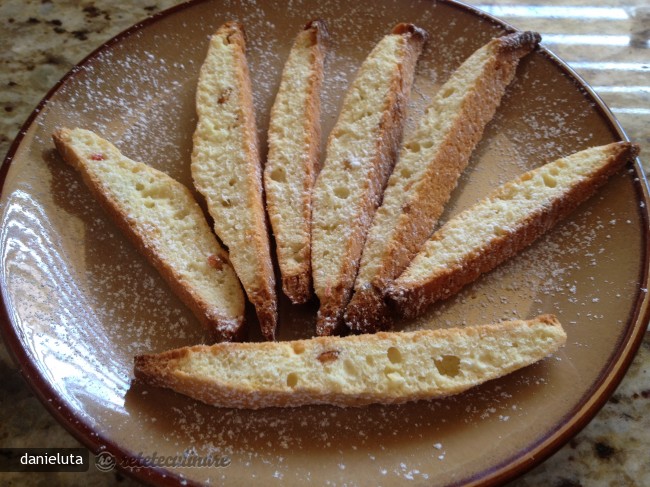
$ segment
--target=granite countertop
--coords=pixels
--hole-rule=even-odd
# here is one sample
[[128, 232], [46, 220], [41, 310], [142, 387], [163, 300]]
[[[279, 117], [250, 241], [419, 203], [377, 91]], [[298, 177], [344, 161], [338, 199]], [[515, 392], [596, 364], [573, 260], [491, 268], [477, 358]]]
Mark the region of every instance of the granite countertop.
[[[644, 168], [650, 169], [650, 11], [645, 0], [617, 0], [604, 7], [593, 0], [541, 0], [527, 6], [520, 0], [495, 0], [478, 6], [522, 29], [536, 30], [543, 34], [546, 45], [571, 65], [596, 91], [610, 107], [632, 140], [641, 145]], [[21, 125], [45, 93], [76, 63], [101, 44], [124, 29], [152, 14], [178, 3], [174, 0], [142, 0], [96, 1], [0, 0], [0, 56], [3, 66], [0, 76], [3, 117], [0, 123], [0, 153], [6, 154]], [[624, 380], [604, 407], [590, 424], [554, 455], [535, 469], [510, 484], [517, 487], [538, 485], [561, 486], [621, 486], [650, 485], [650, 333], [646, 333], [641, 348]], [[76, 447], [78, 442], [54, 420], [32, 393], [2, 345], [0, 351], [0, 446], [8, 442], [30, 446]], [[117, 473], [103, 473], [92, 469], [86, 474], [56, 474], [59, 483], [92, 485], [137, 484]], [[0, 474], [3, 485], [44, 485], [54, 480], [46, 474]]]

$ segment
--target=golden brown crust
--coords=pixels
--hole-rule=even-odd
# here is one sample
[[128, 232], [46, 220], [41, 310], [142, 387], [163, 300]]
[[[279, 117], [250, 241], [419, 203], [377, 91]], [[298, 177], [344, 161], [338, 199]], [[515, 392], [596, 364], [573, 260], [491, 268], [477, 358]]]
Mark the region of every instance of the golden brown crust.
[[[173, 291], [193, 313], [210, 334], [212, 339], [216, 341], [229, 341], [242, 339], [244, 329], [244, 319], [243, 314], [236, 319], [229, 318], [220, 313], [218, 309], [206, 301], [184, 282], [173, 266], [165, 257], [158, 254], [155, 249], [149, 235], [141, 233], [120, 203], [102, 189], [102, 184], [88, 170], [86, 164], [70, 143], [70, 129], [63, 128], [55, 131], [52, 136], [57, 150], [64, 160], [78, 171], [89, 190], [111, 219], [138, 250], [161, 275]], [[178, 183], [192, 199], [193, 197], [188, 189]], [[149, 168], [157, 173], [155, 169]]]
[[[274, 340], [277, 324], [277, 298], [275, 290], [275, 278], [270, 256], [270, 249], [263, 200], [262, 177], [250, 76], [245, 54], [246, 45], [243, 26], [237, 22], [227, 22], [218, 29], [213, 36], [223, 38], [226, 44], [235, 46], [232, 56], [232, 82], [236, 87], [234, 91], [237, 98], [234, 103], [227, 103], [233, 92], [221, 93], [214, 93], [216, 104], [224, 110], [235, 110], [241, 132], [240, 145], [236, 150], [241, 151], [245, 165], [236, 169], [239, 174], [244, 173], [246, 189], [241, 193], [246, 200], [244, 210], [248, 213], [251, 225], [243, 230], [245, 235], [239, 237], [236, 242], [226, 238], [219, 223], [220, 215], [215, 209], [218, 205], [212, 200], [222, 195], [211, 195], [211, 188], [197, 182], [197, 176], [194, 177], [197, 188], [208, 200], [208, 208], [215, 221], [215, 231], [229, 248], [231, 261], [242, 282], [248, 298], [255, 307], [262, 332], [266, 339]], [[241, 245], [244, 240], [249, 247], [255, 248], [255, 262], [249, 262], [240, 256]], [[204, 63], [201, 72], [200, 85], [204, 76], [209, 77], [210, 73]], [[199, 123], [202, 123], [202, 107], [196, 106], [199, 113]], [[194, 135], [195, 152], [199, 141], [197, 131]], [[251, 266], [255, 266], [254, 273], [245, 271]], [[254, 274], [251, 279], [242, 276]], [[192, 168], [194, 173], [195, 165], [193, 160]]]
[[318, 19], [318, 18], [310, 21], [304, 26], [303, 31], [309, 31], [312, 38], [312, 43], [315, 45], [326, 46], [330, 36], [327, 24], [323, 19]]
[[[318, 296], [320, 303], [317, 319], [317, 335], [337, 334], [343, 332], [343, 313], [349, 301], [367, 232], [375, 212], [381, 200], [383, 190], [394, 165], [401, 140], [407, 105], [416, 63], [427, 37], [425, 31], [408, 24], [399, 24], [392, 33], [403, 36], [406, 41], [401, 62], [396, 69], [389, 96], [385, 98], [379, 125], [381, 133], [374, 140], [374, 146], [370, 152], [373, 156], [373, 170], [369, 179], [363, 182], [363, 190], [365, 195], [357, 212], [358, 217], [353, 221], [340, 222], [350, 231], [338, 251], [343, 255], [341, 269], [330, 269], [331, 273], [336, 276], [325, 289]], [[330, 141], [338, 135], [336, 125], [329, 137]]]
[[[427, 400], [459, 393], [482, 382], [499, 377], [541, 359], [561, 347], [566, 342], [566, 335], [559, 322], [553, 315], [542, 315], [530, 320], [516, 320], [487, 325], [409, 332], [381, 332], [371, 335], [340, 337], [327, 336], [289, 342], [223, 344], [187, 347], [154, 355], [142, 355], [135, 358], [135, 378], [148, 384], [168, 388], [217, 407], [231, 407], [253, 409], [272, 407], [294, 407], [309, 404], [329, 404], [345, 407], [359, 407], [374, 403], [395, 404], [419, 400]], [[390, 347], [414, 351], [413, 344], [436, 344], [417, 356], [432, 362], [438, 354], [457, 354], [458, 358], [468, 364], [482, 358], [472, 350], [483, 346], [491, 352], [485, 356], [495, 355], [499, 365], [495, 366], [490, 360], [466, 371], [471, 377], [466, 379], [460, 373], [455, 381], [445, 377], [414, 387], [380, 387], [364, 378], [366, 374], [374, 375], [373, 367], [380, 368], [375, 372], [383, 376], [387, 373], [383, 362], [376, 364], [345, 386], [338, 382], [320, 378], [321, 374], [337, 373], [325, 371], [343, 357], [373, 356], [378, 362]], [[239, 381], [208, 370], [211, 357], [223, 357], [230, 366], [237, 366], [243, 356], [249, 363]], [[318, 370], [317, 382], [294, 387], [283, 384], [283, 378], [290, 370], [309, 377], [309, 373], [306, 369]], [[296, 354], [307, 358], [295, 367], [279, 365], [278, 370], [265, 364], [276, 360], [289, 360]], [[430, 365], [418, 360], [405, 364], [404, 377], [428, 372], [424, 370], [413, 371], [413, 367], [422, 368]], [[257, 382], [256, 377], [270, 373], [271, 367], [280, 380]], [[512, 340], [521, 340], [528, 344], [528, 350], [521, 352], [512, 346]], [[197, 367], [189, 366], [191, 362], [204, 364]], [[484, 373], [483, 365], [493, 369]], [[470, 347], [467, 343], [475, 343], [477, 347]]]
[[388, 329], [389, 324], [393, 322], [393, 312], [385, 298], [387, 284], [377, 281], [366, 284], [358, 289], [354, 290], [353, 295], [346, 309], [344, 317], [346, 325], [350, 329], [352, 333], [374, 333], [380, 330]]
[[[326, 23], [318, 18], [309, 22], [295, 40], [292, 51], [309, 50], [309, 75], [304, 93], [304, 104], [300, 109], [304, 137], [300, 149], [301, 153], [289, 158], [291, 163], [300, 164], [300, 167], [282, 167], [282, 158], [286, 156], [286, 148], [280, 147], [284, 139], [281, 124], [283, 118], [300, 115], [286, 113], [286, 108], [281, 106], [280, 97], [286, 105], [288, 92], [297, 83], [304, 80], [288, 79], [290, 75], [285, 71], [279, 93], [271, 112], [271, 120], [269, 130], [269, 152], [264, 174], [265, 180], [267, 209], [277, 244], [276, 248], [284, 292], [295, 305], [307, 302], [311, 296], [311, 199], [313, 183], [319, 166], [321, 133], [320, 126], [320, 95], [323, 77], [323, 66], [325, 54], [325, 43], [328, 37]], [[290, 228], [282, 220], [283, 213], [295, 209], [286, 207], [282, 199], [291, 193], [290, 181], [286, 181], [282, 187], [276, 187], [273, 177], [275, 169], [285, 170], [288, 178], [302, 177], [300, 201], [289, 201], [293, 205], [299, 205], [298, 211], [302, 219], [298, 229], [295, 225]], [[298, 250], [295, 245], [296, 235], [304, 235]], [[293, 246], [289, 240], [293, 240]]]
[[409, 23], [399, 23], [393, 27], [391, 33], [397, 35], [406, 35], [412, 38], [416, 42], [423, 44], [428, 40], [428, 33], [423, 29], [413, 24]]
[[[381, 267], [370, 282], [362, 283], [357, 279], [353, 296], [347, 308], [345, 317], [346, 323], [353, 332], [362, 333], [373, 332], [386, 327], [391, 321], [390, 311], [384, 299], [385, 289], [408, 265], [432, 232], [476, 145], [480, 141], [485, 127], [492, 118], [508, 85], [514, 77], [519, 59], [531, 51], [540, 40], [539, 34], [530, 32], [517, 32], [491, 41], [487, 46], [491, 53], [490, 61], [465, 97], [459, 111], [455, 113], [453, 121], [422, 177], [413, 186], [413, 190], [402, 204], [402, 212], [389, 234], [374, 235], [371, 230], [366, 247], [376, 238], [382, 246]], [[400, 178], [399, 163], [391, 178]]]
[[[529, 52], [537, 46], [541, 40], [541, 36], [539, 33], [530, 31], [524, 31], [522, 32], [515, 32], [495, 39], [496, 43], [501, 51], [509, 51], [518, 56], [525, 55], [525, 53]], [[523, 51], [524, 54], [518, 53], [515, 51]]]
[[312, 292], [311, 267], [309, 264], [309, 269], [307, 272], [303, 272], [293, 275], [282, 276], [282, 284], [284, 292], [293, 304], [304, 304], [310, 299]]
[[[397, 280], [387, 288], [387, 298], [400, 314], [407, 317], [415, 317], [421, 314], [434, 302], [454, 295], [469, 283], [474, 281], [482, 274], [488, 272], [532, 243], [591, 196], [615, 173], [638, 154], [638, 146], [627, 142], [619, 142], [607, 145], [605, 150], [608, 154], [606, 163], [590, 178], [586, 178], [571, 187], [561, 198], [554, 200], [551, 206], [541, 206], [524, 221], [514, 227], [511, 231], [504, 233], [480, 251], [467, 256], [463, 261], [442, 271], [433, 273], [425, 278], [407, 284]], [[431, 239], [439, 239], [445, 230], [444, 225]], [[502, 191], [503, 187], [496, 190], [495, 195]]]

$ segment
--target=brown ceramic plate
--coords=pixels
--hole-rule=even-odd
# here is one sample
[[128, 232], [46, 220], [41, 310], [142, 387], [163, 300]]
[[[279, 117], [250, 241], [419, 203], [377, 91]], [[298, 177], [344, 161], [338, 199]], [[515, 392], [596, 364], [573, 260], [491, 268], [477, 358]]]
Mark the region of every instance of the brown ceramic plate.
[[[133, 355], [198, 343], [205, 339], [197, 321], [109, 221], [72, 170], [54, 154], [50, 135], [57, 125], [88, 127], [116, 143], [129, 156], [149, 163], [190, 185], [189, 157], [195, 117], [193, 99], [197, 73], [205, 53], [209, 34], [225, 21], [236, 18], [246, 24], [261, 140], [265, 140], [269, 109], [292, 38], [306, 21], [318, 16], [328, 21], [332, 36], [325, 86], [323, 122], [326, 135], [334, 122], [343, 92], [366, 53], [398, 21], [415, 22], [432, 35], [419, 65], [410, 118], [416, 117], [433, 91], [463, 59], [489, 39], [511, 28], [460, 3], [388, 0], [349, 2], [279, 2], [199, 1], [179, 6], [123, 33], [87, 58], [55, 87], [26, 123], [2, 168], [1, 278], [5, 317], [2, 331], [26, 378], [51, 412], [94, 452], [107, 451], [133, 476], [156, 483], [203, 482], [251, 485], [310, 483], [393, 485], [412, 478], [417, 485], [494, 484], [517, 475], [547, 457], [589, 421], [621, 379], [641, 339], [647, 320], [648, 241], [647, 190], [638, 162], [608, 183], [601, 192], [534, 246], [431, 311], [427, 318], [397, 327], [467, 325], [550, 312], [557, 314], [568, 332], [568, 345], [552, 358], [461, 395], [442, 400], [397, 406], [348, 409], [309, 407], [251, 412], [211, 408], [168, 391], [132, 383]], [[626, 137], [607, 109], [569, 69], [543, 48], [527, 58], [473, 157], [445, 217], [469, 205], [499, 182], [556, 157]], [[229, 456], [230, 466], [208, 468], [143, 468], [143, 456], [169, 457], [186, 454]], [[281, 339], [310, 335], [316, 306], [291, 307], [285, 300], [281, 306]]]

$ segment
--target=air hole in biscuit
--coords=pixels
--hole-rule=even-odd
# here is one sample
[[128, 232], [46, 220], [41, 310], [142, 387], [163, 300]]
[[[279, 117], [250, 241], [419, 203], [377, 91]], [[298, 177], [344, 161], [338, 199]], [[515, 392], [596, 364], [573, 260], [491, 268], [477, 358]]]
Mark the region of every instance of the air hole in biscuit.
[[305, 352], [305, 347], [303, 343], [297, 342], [292, 345], [293, 351], [294, 353], [299, 355]]
[[288, 373], [286, 382], [288, 387], [295, 388], [298, 382], [298, 375], [294, 372], [293, 372], [289, 374]]
[[357, 370], [355, 366], [351, 360], [347, 359], [344, 362], [344, 369], [346, 373], [352, 376], [354, 376], [357, 374]]
[[174, 219], [178, 220], [182, 220], [186, 218], [189, 214], [189, 211], [186, 209], [180, 209], [182, 210], [178, 210], [174, 215]]
[[452, 355], [444, 355], [438, 359], [434, 359], [434, 363], [439, 373], [444, 376], [453, 377], [457, 376], [460, 372], [460, 360], [458, 356]]
[[328, 223], [324, 224], [318, 225], [324, 232], [330, 232], [336, 229], [337, 228], [337, 224], [335, 223]]
[[297, 263], [301, 263], [308, 259], [307, 258], [309, 254], [304, 245], [299, 243], [293, 243], [287, 248], [291, 253], [291, 258]]
[[154, 208], [155, 206], [155, 202], [151, 201], [146, 201], [144, 204], [146, 208]]
[[412, 142], [408, 144], [407, 149], [412, 152], [415, 153], [419, 152], [420, 150], [420, 144], [417, 142]]
[[228, 185], [232, 187], [233, 186], [237, 183], [237, 179], [236, 178], [232, 178], [228, 181]]
[[336, 196], [341, 199], [346, 199], [350, 196], [350, 192], [349, 188], [342, 186], [335, 188], [334, 191], [335, 196]]
[[141, 183], [136, 183], [135, 189], [138, 191], [142, 191], [144, 189], [144, 185]]
[[403, 362], [402, 361], [402, 357], [401, 353], [398, 348], [394, 347], [390, 347], [387, 351], [387, 355], [390, 362], [394, 364]]
[[551, 188], [555, 188], [557, 185], [557, 180], [550, 174], [543, 174], [543, 180], [546, 187]]
[[284, 169], [284, 168], [279, 167], [281, 168], [276, 168], [271, 171], [270, 176], [273, 181], [279, 182], [283, 183], [286, 182], [286, 173]]
[[405, 179], [411, 178], [412, 174], [411, 170], [407, 168], [403, 168], [400, 172], [400, 176]]

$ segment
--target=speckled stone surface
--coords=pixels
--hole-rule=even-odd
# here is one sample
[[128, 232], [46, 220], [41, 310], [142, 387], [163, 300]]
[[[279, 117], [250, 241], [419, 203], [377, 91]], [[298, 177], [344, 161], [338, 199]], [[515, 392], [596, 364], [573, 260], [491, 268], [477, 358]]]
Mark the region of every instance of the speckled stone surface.
[[[533, 29], [542, 33], [547, 46], [570, 63], [573, 68], [590, 83], [613, 111], [630, 137], [642, 146], [644, 167], [650, 167], [650, 65], [650, 7], [645, 6], [646, 0], [613, 0], [605, 7], [594, 0], [538, 1], [534, 8], [517, 0], [500, 0], [478, 6], [522, 29]], [[0, 124], [0, 153], [5, 154], [22, 124], [42, 97], [71, 67], [108, 39], [143, 18], [178, 3], [172, 0], [65, 1], [38, 1], [0, 0], [0, 63], [0, 108], [3, 114]], [[565, 446], [535, 469], [508, 485], [517, 487], [540, 486], [650, 486], [650, 337], [648, 333], [624, 381], [591, 423]], [[0, 447], [75, 447], [79, 443], [55, 421], [32, 393], [2, 345], [0, 352]], [[1, 485], [76, 485], [93, 486], [137, 484], [115, 472], [103, 473], [92, 468], [85, 474], [22, 474], [0, 473]]]

